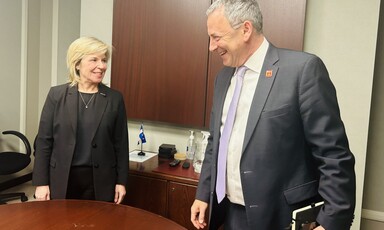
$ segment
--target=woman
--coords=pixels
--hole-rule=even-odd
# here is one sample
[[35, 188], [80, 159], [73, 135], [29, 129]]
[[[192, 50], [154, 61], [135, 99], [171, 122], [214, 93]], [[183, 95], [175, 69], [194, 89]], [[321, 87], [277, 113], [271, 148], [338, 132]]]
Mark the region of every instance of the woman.
[[106, 201], [121, 203], [126, 193], [126, 187], [129, 163], [128, 144], [128, 136], [125, 107], [122, 94], [101, 84], [107, 68], [107, 62], [110, 57], [110, 47], [94, 37], [81, 37], [73, 42], [69, 47], [67, 53], [67, 66], [69, 70], [69, 83], [57, 86], [51, 88], [42, 111], [37, 139], [32, 183], [36, 187], [35, 196], [37, 200], [64, 199], [82, 199]]

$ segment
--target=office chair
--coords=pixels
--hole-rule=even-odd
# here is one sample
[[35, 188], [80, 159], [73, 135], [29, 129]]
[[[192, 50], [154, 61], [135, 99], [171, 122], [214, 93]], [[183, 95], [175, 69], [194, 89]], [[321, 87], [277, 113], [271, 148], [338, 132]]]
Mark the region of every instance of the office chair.
[[[14, 135], [18, 137], [22, 140], [24, 144], [26, 149], [26, 153], [22, 153], [13, 151], [0, 152], [0, 175], [10, 175], [20, 171], [27, 167], [31, 161], [31, 148], [30, 144], [28, 140], [21, 132], [9, 130], [2, 133], [5, 135], [10, 134]], [[6, 204], [6, 200], [7, 201], [20, 197], [20, 200], [23, 202], [27, 201], [28, 199], [24, 192], [16, 192], [14, 193], [10, 193], [0, 194], [0, 204]]]

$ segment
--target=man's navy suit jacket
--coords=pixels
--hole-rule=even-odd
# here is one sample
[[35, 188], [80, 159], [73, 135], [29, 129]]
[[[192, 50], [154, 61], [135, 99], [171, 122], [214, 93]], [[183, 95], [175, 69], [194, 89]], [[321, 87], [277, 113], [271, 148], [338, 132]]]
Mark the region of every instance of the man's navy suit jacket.
[[[355, 186], [354, 157], [350, 150], [343, 123], [341, 119], [335, 90], [326, 68], [321, 59], [311, 54], [276, 48], [271, 43], [265, 58], [249, 113], [240, 163], [240, 174], [248, 223], [260, 230], [273, 230], [290, 228], [292, 210], [310, 202], [320, 195], [325, 202], [324, 208], [320, 212], [317, 219], [327, 230], [339, 230], [350, 229], [355, 205]], [[225, 67], [216, 77], [210, 125], [210, 136], [200, 177], [196, 199], [210, 203], [210, 229], [216, 229], [223, 219], [223, 205], [218, 205], [215, 190], [216, 173], [222, 111], [227, 90], [235, 68]]]

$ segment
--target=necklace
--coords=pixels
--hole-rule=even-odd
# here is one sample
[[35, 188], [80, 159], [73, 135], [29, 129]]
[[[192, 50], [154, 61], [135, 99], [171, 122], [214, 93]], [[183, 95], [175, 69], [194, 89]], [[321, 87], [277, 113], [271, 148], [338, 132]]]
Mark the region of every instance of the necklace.
[[84, 104], [86, 109], [87, 109], [89, 104], [92, 100], [94, 97], [96, 93], [94, 93], [87, 103], [85, 101], [83, 97], [81, 92], [79, 92], [80, 94], [80, 96]]

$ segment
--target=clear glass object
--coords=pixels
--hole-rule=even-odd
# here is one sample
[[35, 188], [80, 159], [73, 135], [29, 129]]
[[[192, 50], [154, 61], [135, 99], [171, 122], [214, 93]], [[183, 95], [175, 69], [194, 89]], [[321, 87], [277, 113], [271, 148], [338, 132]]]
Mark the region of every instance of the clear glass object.
[[200, 173], [203, 163], [205, 155], [206, 147], [208, 142], [209, 132], [203, 131], [200, 132], [203, 134], [202, 140], [197, 146], [197, 147], [193, 161], [193, 164], [194, 170], [196, 173]]
[[196, 150], [196, 143], [194, 139], [194, 131], [190, 130], [190, 136], [188, 140], [186, 151], [186, 157], [188, 161], [192, 162], [194, 158]]

